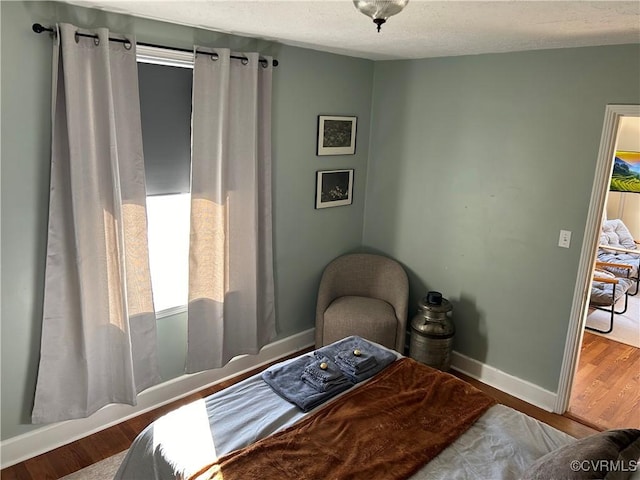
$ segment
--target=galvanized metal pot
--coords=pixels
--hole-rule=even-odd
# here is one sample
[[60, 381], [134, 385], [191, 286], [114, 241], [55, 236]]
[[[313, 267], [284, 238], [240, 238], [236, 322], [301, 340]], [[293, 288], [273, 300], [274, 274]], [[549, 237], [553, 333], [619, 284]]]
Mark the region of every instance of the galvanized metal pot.
[[451, 354], [453, 346], [453, 340], [455, 333], [455, 327], [450, 315], [452, 304], [438, 292], [430, 291], [419, 303], [419, 311], [411, 321], [410, 357], [425, 364], [443, 371], [448, 371], [450, 368]]

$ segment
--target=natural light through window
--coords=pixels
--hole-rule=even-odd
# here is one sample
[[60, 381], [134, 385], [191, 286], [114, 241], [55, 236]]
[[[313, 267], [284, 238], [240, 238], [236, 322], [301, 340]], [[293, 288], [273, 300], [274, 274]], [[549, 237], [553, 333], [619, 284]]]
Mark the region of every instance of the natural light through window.
[[148, 233], [150, 267], [155, 311], [158, 315], [169, 309], [172, 313], [177, 309], [181, 310], [187, 303], [188, 293], [189, 238], [190, 194], [155, 195], [147, 197]]
[[[192, 478], [203, 466], [216, 463], [218, 459], [213, 432], [214, 428], [209, 419], [205, 400], [199, 399], [180, 408], [158, 419], [152, 424], [153, 446], [153, 452], [161, 452], [162, 458], [168, 462], [178, 478]], [[162, 468], [162, 463], [155, 459]], [[186, 437], [190, 441], [185, 441]]]
[[154, 306], [157, 318], [169, 316], [186, 310], [188, 298], [190, 215], [191, 108], [193, 56], [192, 52], [184, 52], [148, 46], [138, 45], [137, 52], [139, 85], [147, 196], [147, 207], [149, 260]]

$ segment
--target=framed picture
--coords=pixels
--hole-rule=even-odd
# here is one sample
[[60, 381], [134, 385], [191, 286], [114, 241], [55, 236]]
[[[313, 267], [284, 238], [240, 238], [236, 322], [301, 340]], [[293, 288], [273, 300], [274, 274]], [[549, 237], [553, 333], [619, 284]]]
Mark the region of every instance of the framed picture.
[[351, 116], [328, 116], [320, 115], [318, 118], [318, 132], [317, 155], [351, 155], [355, 154], [357, 117]]
[[615, 156], [613, 170], [610, 183], [610, 191], [640, 193], [640, 152], [634, 151], [616, 151]]
[[353, 196], [352, 198], [353, 187], [354, 169], [347, 169], [345, 170], [334, 170], [320, 171], [316, 172], [316, 209], [348, 205], [352, 204]]

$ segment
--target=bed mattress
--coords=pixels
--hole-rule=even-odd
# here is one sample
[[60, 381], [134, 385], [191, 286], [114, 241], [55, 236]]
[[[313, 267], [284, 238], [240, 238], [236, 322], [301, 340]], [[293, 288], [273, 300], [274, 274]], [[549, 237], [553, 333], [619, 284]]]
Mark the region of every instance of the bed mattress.
[[[225, 455], [293, 425], [307, 415], [313, 414], [315, 410], [305, 413], [278, 395], [257, 374], [208, 397], [177, 409], [150, 424], [134, 441], [116, 475], [115, 479], [165, 479], [186, 478]], [[545, 454], [573, 441], [572, 437], [513, 409], [502, 405], [495, 405], [489, 409], [462, 435], [410, 478], [414, 480], [431, 479], [518, 479], [529, 465]], [[336, 402], [351, 389], [329, 401]]]

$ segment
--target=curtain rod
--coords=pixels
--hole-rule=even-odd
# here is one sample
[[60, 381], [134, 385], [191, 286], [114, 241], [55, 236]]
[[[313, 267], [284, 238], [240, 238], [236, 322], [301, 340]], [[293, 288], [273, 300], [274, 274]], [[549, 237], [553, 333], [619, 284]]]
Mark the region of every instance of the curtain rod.
[[[161, 45], [141, 42], [135, 42], [139, 45], [149, 47], [159, 48], [190, 53], [194, 53], [192, 50], [176, 47], [169, 47]], [[40, 34], [46, 31], [56, 34], [55, 28], [44, 26], [38, 23], [34, 23], [32, 26], [32, 30], [36, 33]], [[77, 36], [92, 38], [98, 38], [98, 36], [93, 34], [88, 34], [76, 32]], [[121, 43], [130, 43], [130, 41], [126, 39], [113, 38], [109, 38], [110, 41]], [[247, 58], [243, 56], [230, 55], [232, 59], [247, 60]], [[260, 59], [259, 62], [263, 67], [267, 67], [268, 63], [266, 59]], [[195, 50], [195, 53], [201, 53], [211, 55], [217, 55], [214, 53]], [[273, 59], [273, 66], [276, 68], [279, 64], [278, 60]]]

